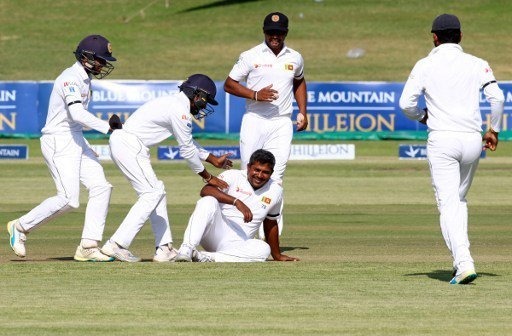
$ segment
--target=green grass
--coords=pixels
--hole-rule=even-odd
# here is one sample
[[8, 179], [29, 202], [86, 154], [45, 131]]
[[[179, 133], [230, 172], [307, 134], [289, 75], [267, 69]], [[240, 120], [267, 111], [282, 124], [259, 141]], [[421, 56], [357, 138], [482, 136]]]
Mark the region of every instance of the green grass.
[[[510, 221], [512, 210], [508, 187], [512, 182], [510, 149], [503, 143], [502, 156], [490, 156], [482, 161], [469, 197], [472, 251], [480, 277], [470, 286], [450, 286], [451, 259], [441, 236], [426, 161], [401, 161], [396, 158], [398, 142], [356, 142], [356, 161], [291, 162], [286, 177], [286, 224], [281, 243], [284, 252], [301, 258], [301, 262], [252, 264], [157, 264], [150, 262], [153, 252], [153, 238], [149, 225], [145, 226], [131, 247], [144, 260], [137, 264], [114, 263], [102, 264], [73, 262], [72, 257], [80, 236], [84, 214], [85, 191], [82, 196], [82, 208], [61, 217], [30, 234], [27, 244], [28, 256], [26, 261], [19, 261], [9, 248], [5, 226], [0, 227], [3, 242], [0, 246], [0, 335], [73, 335], [77, 334], [110, 335], [378, 335], [510, 335], [512, 256]], [[0, 224], [23, 214], [55, 191], [42, 159], [35, 154], [26, 162], [2, 162], [0, 180], [3, 192], [0, 196]], [[180, 245], [188, 217], [198, 196], [201, 181], [191, 173], [184, 163], [166, 163], [154, 161], [155, 170], [167, 187], [169, 211], [175, 243]], [[105, 233], [106, 238], [113, 233], [135, 199], [134, 192], [112, 163], [104, 163], [106, 174], [115, 187]], [[38, 142], [32, 139], [29, 143], [32, 153]]]
[[[201, 72], [208, 74], [215, 80], [224, 81], [240, 53], [264, 40], [261, 29], [264, 16], [278, 9], [290, 17], [290, 32], [287, 38], [288, 45], [300, 51], [305, 59], [307, 80], [313, 81], [405, 81], [415, 62], [420, 58], [426, 56], [432, 47], [431, 24], [435, 16], [444, 12], [455, 13], [461, 18], [464, 37], [462, 44], [465, 50], [489, 61], [498, 80], [512, 80], [512, 69], [509, 65], [509, 56], [512, 52], [512, 44], [506, 42], [512, 33], [508, 15], [512, 10], [512, 2], [505, 0], [426, 1], [418, 0], [228, 0], [89, 0], [85, 6], [82, 0], [1, 0], [0, 5], [0, 57], [2, 61], [0, 76], [1, 80], [52, 80], [67, 66], [73, 62], [72, 52], [83, 37], [93, 33], [103, 34], [111, 40], [118, 61], [110, 79], [182, 79], [193, 73]], [[357, 47], [366, 49], [365, 57], [358, 59], [346, 58], [347, 51]]]
[[[137, 264], [112, 263], [106, 264], [78, 263], [71, 260], [81, 233], [86, 193], [82, 191], [81, 208], [52, 222], [29, 235], [27, 261], [18, 260], [8, 246], [5, 222], [20, 216], [55, 192], [36, 140], [0, 139], [1, 143], [29, 143], [30, 161], [0, 161], [0, 234], [4, 240], [0, 240], [0, 335], [387, 335], [512, 335], [511, 228], [512, 142], [501, 142], [499, 150], [482, 161], [469, 197], [472, 251], [480, 277], [470, 286], [449, 286], [451, 260], [440, 233], [426, 161], [401, 161], [396, 158], [399, 144], [408, 141], [356, 141], [355, 161], [290, 162], [285, 182], [286, 196], [286, 227], [280, 242], [285, 253], [302, 258], [300, 262], [253, 264], [152, 264], [153, 240], [149, 224], [144, 227], [131, 248], [145, 260]], [[499, 81], [512, 79], [509, 16], [512, 2], [504, 0], [431, 1], [409, 0], [261, 0], [257, 1], [173, 0], [92, 0], [87, 2], [72, 0], [0, 0], [0, 80], [52, 80], [74, 60], [72, 53], [80, 38], [97, 32], [110, 38], [118, 61], [110, 79], [182, 79], [192, 73], [203, 72], [220, 81], [224, 80], [240, 52], [262, 41], [261, 25], [265, 14], [278, 9], [290, 17], [290, 32], [286, 43], [304, 54], [308, 81], [405, 81], [414, 63], [431, 50], [430, 24], [436, 15], [446, 11], [457, 14], [462, 20], [464, 49], [489, 61]], [[182, 235], [202, 183], [183, 163], [154, 162], [156, 172], [166, 185], [173, 236], [179, 246]], [[135, 200], [135, 193], [112, 163], [104, 163], [106, 174], [114, 189], [104, 237], [110, 237]], [[363, 59], [346, 59], [347, 50], [357, 47], [367, 50]], [[237, 144], [232, 140], [208, 140], [201, 144]]]

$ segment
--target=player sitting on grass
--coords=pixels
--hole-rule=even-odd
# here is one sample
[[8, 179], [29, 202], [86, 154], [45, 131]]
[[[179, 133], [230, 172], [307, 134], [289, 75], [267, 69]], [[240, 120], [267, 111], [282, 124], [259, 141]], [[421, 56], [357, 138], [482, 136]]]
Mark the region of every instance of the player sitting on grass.
[[[228, 170], [221, 173], [218, 177], [226, 182], [229, 186], [225, 189], [221, 190], [211, 185], [205, 185], [200, 192], [202, 197], [197, 203], [195, 209], [190, 218], [176, 261], [186, 262], [195, 261], [205, 262], [209, 261], [222, 262], [264, 262], [271, 253], [274, 260], [279, 261], [295, 261], [300, 259], [285, 255], [280, 252], [277, 220], [282, 200], [282, 187], [271, 179], [275, 163], [275, 157], [268, 151], [259, 148], [251, 156], [246, 170]], [[266, 240], [254, 239], [262, 223], [263, 223]], [[206, 250], [200, 252], [195, 249], [199, 244]]]

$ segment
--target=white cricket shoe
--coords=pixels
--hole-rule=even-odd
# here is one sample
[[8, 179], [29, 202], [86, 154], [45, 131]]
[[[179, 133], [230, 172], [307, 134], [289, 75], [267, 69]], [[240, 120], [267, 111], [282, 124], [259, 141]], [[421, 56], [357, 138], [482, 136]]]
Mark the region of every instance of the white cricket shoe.
[[176, 262], [191, 262], [192, 260], [193, 253], [194, 249], [193, 247], [189, 245], [184, 243], [185, 244], [182, 244], [175, 259]]
[[9, 242], [12, 249], [16, 255], [22, 258], [26, 257], [26, 251], [25, 247], [26, 235], [22, 232], [17, 229], [15, 224], [19, 223], [18, 218], [7, 223], [7, 229], [10, 237]]
[[107, 255], [103, 254], [98, 247], [86, 248], [85, 248], [80, 245], [76, 248], [76, 252], [74, 256], [74, 260], [78, 261], [101, 262], [110, 262], [115, 260], [115, 258]]
[[114, 241], [108, 240], [101, 249], [101, 253], [114, 258], [120, 261], [127, 262], [138, 262], [142, 259], [134, 255], [127, 249], [120, 246]]
[[459, 275], [454, 276], [450, 282], [450, 284], [468, 284], [475, 280], [477, 278], [477, 274], [474, 269], [469, 269], [465, 271], [458, 274]]
[[178, 254], [178, 252], [174, 247], [173, 249], [172, 244], [167, 244], [165, 245], [159, 246], [156, 250], [153, 260], [155, 262], [174, 262]]

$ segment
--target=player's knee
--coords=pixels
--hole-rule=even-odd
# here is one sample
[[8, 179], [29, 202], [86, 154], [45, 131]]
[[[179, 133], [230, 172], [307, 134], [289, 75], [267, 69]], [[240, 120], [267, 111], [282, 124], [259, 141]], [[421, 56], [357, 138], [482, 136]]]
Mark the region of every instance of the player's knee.
[[271, 253], [270, 246], [265, 242], [259, 239], [251, 239], [247, 241], [250, 251], [252, 251], [254, 260], [262, 262], [267, 260]]
[[100, 195], [104, 195], [104, 196], [109, 198], [113, 187], [109, 182], [105, 181], [104, 183], [94, 185], [89, 188], [89, 197], [96, 197]]
[[213, 206], [217, 204], [218, 204], [218, 200], [215, 197], [211, 196], [204, 196], [197, 201], [197, 205], [202, 206]]
[[163, 184], [161, 181], [157, 181], [159, 182], [153, 187], [144, 192], [140, 193], [139, 198], [144, 200], [148, 202], [157, 204], [166, 194], [166, 192]]

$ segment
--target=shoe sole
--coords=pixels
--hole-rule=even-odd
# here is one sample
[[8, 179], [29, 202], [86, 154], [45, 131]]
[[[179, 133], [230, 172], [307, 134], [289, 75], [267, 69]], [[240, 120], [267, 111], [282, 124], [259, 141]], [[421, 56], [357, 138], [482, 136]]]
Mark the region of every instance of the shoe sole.
[[93, 258], [92, 259], [75, 256], [74, 255], [74, 259], [75, 261], [84, 262], [111, 262], [115, 260], [115, 258], [110, 256], [108, 260], [100, 260]]
[[12, 222], [8, 222], [7, 225], [7, 229], [10, 237], [9, 240], [10, 246], [11, 248], [17, 256], [21, 258], [25, 258], [26, 255], [21, 253], [15, 249], [13, 241], [14, 239], [14, 227], [15, 223], [14, 223], [11, 225]]
[[471, 283], [473, 281], [477, 278], [477, 274], [475, 273], [473, 273], [468, 275], [458, 282], [455, 281], [455, 278], [450, 281], [450, 284], [462, 284], [462, 285]]

